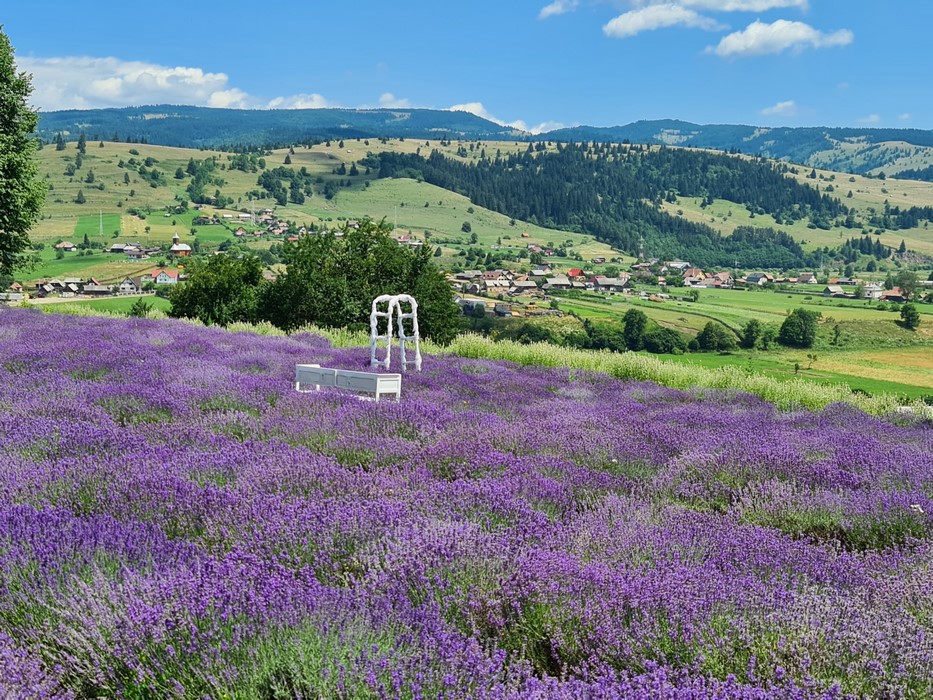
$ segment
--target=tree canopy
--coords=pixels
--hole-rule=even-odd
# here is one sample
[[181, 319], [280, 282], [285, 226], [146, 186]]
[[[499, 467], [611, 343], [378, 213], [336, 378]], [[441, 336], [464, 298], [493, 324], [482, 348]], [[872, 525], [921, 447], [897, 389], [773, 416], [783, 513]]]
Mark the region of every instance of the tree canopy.
[[262, 272], [264, 267], [257, 257], [250, 256], [236, 257], [228, 255], [217, 255], [202, 261], [193, 261], [189, 271], [188, 281], [175, 287], [170, 296], [172, 304], [169, 316], [196, 318], [207, 324], [226, 325], [237, 321], [252, 322], [258, 320], [257, 311], [263, 283]]
[[400, 245], [389, 236], [391, 228], [384, 222], [362, 220], [357, 228], [345, 228], [340, 236], [332, 232], [303, 236], [295, 243], [286, 243], [282, 251], [288, 270], [266, 289], [259, 314], [282, 329], [291, 330], [306, 324], [315, 324], [327, 327], [367, 327], [373, 299], [383, 294], [411, 294], [418, 303], [420, 334], [441, 343], [448, 343], [457, 334], [459, 310], [453, 300], [453, 293], [443, 274], [433, 263], [433, 252], [426, 246], [416, 249]]
[[28, 231], [38, 218], [46, 192], [45, 186], [38, 178], [38, 165], [34, 155], [38, 147], [38, 140], [32, 136], [38, 121], [38, 113], [28, 108], [27, 99], [32, 92], [31, 75], [17, 71], [13, 58], [13, 50], [0, 25], [0, 277], [8, 276], [23, 263], [23, 254], [29, 246]]
[[797, 308], [790, 313], [781, 325], [778, 336], [778, 342], [786, 346], [801, 348], [808, 348], [812, 346], [816, 338], [818, 320], [821, 316], [820, 312]]

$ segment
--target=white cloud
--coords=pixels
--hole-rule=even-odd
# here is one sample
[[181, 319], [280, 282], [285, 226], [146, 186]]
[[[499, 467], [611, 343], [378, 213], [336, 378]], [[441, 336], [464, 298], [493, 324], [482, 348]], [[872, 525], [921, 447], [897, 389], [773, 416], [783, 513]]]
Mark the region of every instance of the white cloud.
[[542, 8], [539, 13], [538, 17], [541, 21], [549, 17], [564, 14], [576, 10], [579, 4], [579, 0], [555, 0]]
[[802, 9], [808, 9], [808, 0], [680, 0], [679, 4], [690, 7], [695, 7], [706, 10], [725, 12], [762, 12], [777, 8], [789, 8], [798, 7]]
[[254, 105], [254, 108], [279, 109], [319, 109], [338, 106], [321, 95], [316, 93], [300, 94], [284, 97], [280, 96], [273, 99], [264, 104]]
[[124, 61], [114, 58], [77, 57], [45, 58], [19, 57], [18, 62], [20, 68], [33, 74], [33, 104], [44, 110], [76, 108], [90, 108], [165, 103], [210, 104], [213, 99], [228, 105], [242, 99], [246, 95], [228, 89], [228, 76], [223, 73], [210, 73], [197, 68], [179, 66], [171, 67], [135, 61]]
[[411, 102], [406, 98], [397, 98], [394, 94], [387, 92], [381, 95], [379, 99], [379, 105], [381, 108], [394, 109], [407, 109], [412, 108]]
[[765, 116], [794, 116], [797, 112], [797, 106], [794, 100], [780, 101], [774, 105], [761, 110], [761, 114]]
[[[506, 126], [523, 131], [532, 131], [532, 133], [537, 133], [528, 128], [526, 122], [522, 120], [517, 120], [508, 122], [491, 115], [481, 102], [470, 102], [454, 105], [448, 108], [448, 111], [460, 111], [470, 113], [482, 118], [493, 122], [501, 126]], [[544, 122], [547, 124], [552, 122]]]
[[724, 27], [712, 19], [701, 15], [694, 11], [677, 4], [667, 3], [651, 5], [627, 12], [614, 18], [603, 27], [603, 31], [607, 36], [615, 38], [625, 38], [634, 36], [641, 32], [680, 25], [712, 31], [723, 29]]
[[560, 122], [554, 121], [546, 121], [534, 126], [529, 127], [524, 120], [517, 120], [507, 125], [517, 129], [536, 135], [537, 135], [558, 129], [562, 129], [566, 127], [566, 125]]
[[847, 45], [855, 39], [851, 30], [844, 29], [828, 34], [822, 32], [802, 22], [778, 20], [770, 24], [755, 21], [744, 30], [732, 33], [723, 38], [716, 47], [708, 47], [707, 52], [723, 56], [748, 56], [780, 53], [788, 49], [800, 51], [806, 48], [824, 48]]
[[302, 109], [335, 106], [322, 96], [314, 93], [279, 97], [265, 101], [229, 84], [229, 77], [224, 73], [205, 72], [202, 68], [179, 66], [173, 67], [137, 61], [126, 61], [111, 57], [85, 57], [18, 58], [18, 67], [32, 74], [34, 91], [30, 102], [44, 111], [67, 109], [86, 109], [157, 104], [186, 104], [222, 108], [255, 108]]
[[907, 121], [911, 120], [912, 116], [910, 113], [903, 113], [897, 118], [901, 121]]
[[877, 124], [881, 122], [881, 117], [878, 113], [873, 113], [857, 120], [861, 123], [868, 124]]

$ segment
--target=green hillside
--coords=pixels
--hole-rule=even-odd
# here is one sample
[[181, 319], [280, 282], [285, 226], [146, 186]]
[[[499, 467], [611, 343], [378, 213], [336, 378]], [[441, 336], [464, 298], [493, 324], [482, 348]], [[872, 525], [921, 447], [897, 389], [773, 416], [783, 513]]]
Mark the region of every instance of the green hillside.
[[[99, 251], [65, 253], [59, 258], [52, 245], [62, 240], [81, 244], [85, 236], [98, 247], [109, 248], [112, 243], [139, 242], [145, 246], [169, 245], [174, 234], [207, 250], [233, 241], [238, 213], [271, 209], [278, 218], [294, 222], [296, 226], [339, 226], [346, 221], [367, 216], [395, 223], [400, 232], [442, 248], [442, 264], [457, 265], [460, 251], [468, 247], [506, 254], [526, 249], [528, 244], [559, 245], [583, 258], [623, 256], [588, 236], [534, 225], [475, 206], [464, 196], [412, 179], [377, 180], [360, 165], [358, 177], [336, 175], [333, 171], [356, 164], [370, 152], [413, 153], [436, 148], [465, 162], [475, 159], [483, 148], [509, 153], [526, 147], [516, 142], [477, 142], [463, 155], [457, 155], [462, 144], [433, 141], [355, 139], [265, 152], [263, 159], [267, 169], [283, 166], [287, 157], [294, 171], [304, 168], [314, 180], [314, 193], [301, 204], [279, 205], [257, 186], [258, 172], [246, 172], [232, 167], [234, 154], [211, 150], [185, 149], [151, 145], [88, 141], [79, 169], [68, 175], [79, 153], [72, 142], [63, 151], [47, 145], [39, 153], [41, 174], [50, 187], [42, 217], [30, 234], [34, 243], [46, 246], [38, 252], [39, 265], [18, 275], [23, 280], [59, 276], [92, 276], [106, 282], [152, 268], [154, 261], [130, 262]], [[220, 225], [193, 225], [197, 210], [177, 211], [179, 200], [188, 200], [189, 175], [185, 172], [191, 160], [201, 161], [216, 158], [216, 190], [233, 202], [223, 209], [205, 206], [204, 214], [232, 215]], [[277, 238], [250, 236], [249, 247], [266, 250]], [[566, 267], [579, 264], [576, 259], [555, 257], [552, 262]], [[339, 183], [330, 199], [323, 193], [329, 183]], [[151, 178], [154, 169], [162, 178]], [[462, 231], [467, 222], [471, 232]]]
[[[209, 249], [231, 240], [235, 221], [219, 226], [192, 226], [195, 210], [179, 212], [168, 210], [186, 198], [191, 177], [185, 171], [192, 160], [216, 159], [216, 190], [233, 203], [224, 212], [235, 214], [268, 208], [296, 225], [338, 226], [345, 220], [363, 217], [385, 218], [408, 234], [440, 247], [447, 267], [466, 262], [459, 253], [466, 248], [493, 254], [514, 254], [532, 244], [564, 248], [569, 257], [553, 261], [567, 268], [596, 257], [621, 259], [621, 254], [587, 235], [540, 226], [477, 206], [463, 195], [408, 177], [376, 179], [377, 168], [367, 172], [367, 155], [392, 154], [411, 157], [435, 151], [456, 162], [476, 164], [486, 157], [523, 153], [529, 145], [519, 142], [456, 142], [361, 138], [264, 152], [265, 169], [280, 167], [306, 171], [313, 181], [312, 194], [301, 204], [278, 205], [257, 184], [258, 173], [233, 168], [233, 154], [210, 150], [197, 150], [148, 145], [89, 141], [79, 169], [75, 169], [78, 152], [73, 142], [60, 151], [52, 144], [39, 151], [41, 170], [50, 188], [42, 218], [31, 234], [34, 242], [49, 244], [68, 239], [79, 245], [85, 236], [104, 248], [117, 241], [167, 245], [175, 234]], [[808, 251], [837, 246], [866, 229], [885, 246], [896, 249], [902, 240], [919, 255], [933, 255], [933, 235], [926, 221], [913, 229], [879, 230], [867, 224], [887, 203], [905, 208], [933, 206], [933, 184], [889, 178], [885, 180], [821, 171], [798, 170], [787, 175], [851, 207], [862, 227], [850, 230], [832, 221], [828, 228], [813, 227], [809, 218], [779, 222], [766, 213], [755, 214], [737, 201], [681, 196], [658, 204], [668, 214], [730, 234], [739, 226], [769, 227], [788, 234]], [[43, 263], [22, 275], [26, 279], [63, 274], [113, 279], [139, 271], [140, 264], [121, 261], [102, 253], [67, 253], [62, 261], [49, 246], [38, 253]], [[273, 241], [257, 237], [250, 246], [267, 249]], [[358, 176], [338, 175], [356, 165]], [[543, 153], [554, 153], [553, 145], [545, 147]], [[325, 195], [329, 183], [334, 195]], [[153, 169], [162, 175], [153, 180]]]

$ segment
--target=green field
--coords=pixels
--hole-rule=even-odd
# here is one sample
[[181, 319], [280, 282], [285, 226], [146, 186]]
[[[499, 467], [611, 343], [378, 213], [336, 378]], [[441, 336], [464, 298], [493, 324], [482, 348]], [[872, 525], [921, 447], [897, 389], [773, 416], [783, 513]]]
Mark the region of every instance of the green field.
[[122, 313], [127, 313], [133, 305], [141, 299], [155, 309], [166, 312], [172, 307], [169, 300], [151, 294], [142, 296], [136, 295], [102, 299], [88, 299], [66, 302], [62, 302], [44, 307], [48, 310], [65, 310], [76, 307], [82, 307], [92, 309], [99, 312]]
[[[559, 308], [583, 318], [620, 322], [628, 309], [638, 308], [658, 324], [694, 336], [711, 320], [723, 323], [738, 335], [745, 323], [752, 318], [778, 327], [793, 308], [803, 308], [821, 312], [817, 342], [811, 350], [776, 349], [769, 351], [736, 351], [729, 354], [691, 353], [663, 358], [713, 368], [732, 365], [779, 378], [797, 377], [824, 383], [844, 383], [852, 388], [872, 393], [887, 392], [917, 397], [933, 393], [933, 305], [916, 305], [922, 316], [921, 326], [914, 332], [897, 325], [899, 306], [887, 304], [879, 311], [877, 302], [825, 299], [820, 296], [767, 290], [753, 291], [702, 289], [697, 303], [674, 298], [658, 302], [629, 295], [602, 296], [590, 293], [555, 297]], [[815, 354], [819, 359], [813, 363], [807, 354]], [[674, 289], [672, 296], [684, 291]]]

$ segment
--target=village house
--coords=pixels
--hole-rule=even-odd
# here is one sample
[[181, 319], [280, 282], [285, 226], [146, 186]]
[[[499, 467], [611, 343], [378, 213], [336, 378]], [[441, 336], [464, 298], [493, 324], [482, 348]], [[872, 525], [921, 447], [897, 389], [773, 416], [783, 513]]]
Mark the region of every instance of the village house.
[[864, 285], [864, 298], [872, 300], [876, 300], [880, 299], [884, 291], [883, 285], [873, 282]]
[[113, 293], [113, 287], [107, 285], [103, 285], [96, 283], [87, 283], [83, 285], [82, 292], [83, 294], [93, 296], [106, 296]]
[[823, 297], [843, 297], [847, 296], [847, 295], [842, 287], [838, 285], [827, 285], [823, 291]]
[[143, 280], [139, 277], [125, 277], [120, 283], [118, 287], [118, 293], [138, 293], [142, 291], [143, 285]]
[[732, 274], [726, 271], [722, 271], [714, 274], [707, 278], [706, 282], [708, 286], [723, 288], [731, 288], [734, 284], [734, 280]]
[[164, 269], [160, 270], [154, 271], [147, 276], [157, 285], [177, 284], [179, 274], [177, 271], [168, 269]]
[[798, 284], [817, 284], [818, 282], [817, 276], [811, 272], [803, 272], [798, 276], [797, 281]]
[[622, 276], [614, 278], [601, 276], [593, 278], [593, 287], [595, 291], [606, 292], [621, 292], [632, 287], [631, 278], [626, 276]]
[[537, 293], [538, 289], [537, 283], [531, 280], [519, 280], [511, 282], [513, 283], [509, 291], [512, 295]]
[[73, 243], [69, 241], [63, 241], [55, 244], [54, 249], [66, 252], [72, 252], [77, 250], [77, 246]]
[[745, 281], [747, 285], [752, 285], [761, 286], [773, 282], [773, 277], [766, 273], [752, 273], [746, 276]]
[[908, 301], [903, 292], [899, 287], [895, 287], [890, 290], [884, 291], [880, 296], [880, 301], [901, 302]]
[[572, 287], [570, 279], [565, 276], [556, 276], [554, 277], [546, 278], [544, 289], [571, 289]]
[[483, 286], [482, 290], [485, 294], [494, 296], [500, 294], [505, 294], [509, 292], [511, 284], [509, 280], [501, 279], [492, 279], [488, 280], [483, 280]]

